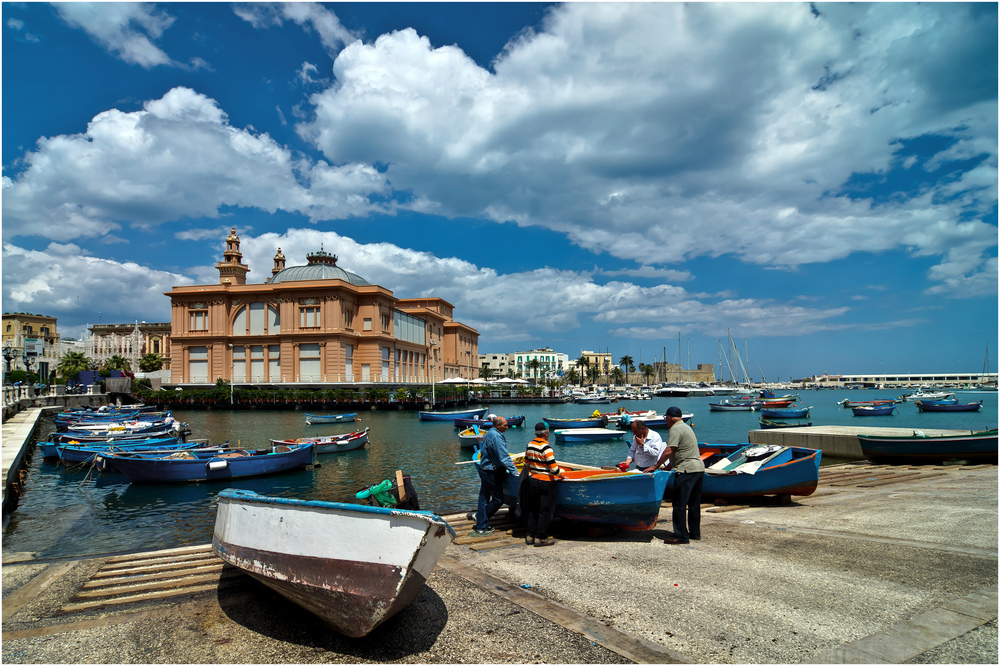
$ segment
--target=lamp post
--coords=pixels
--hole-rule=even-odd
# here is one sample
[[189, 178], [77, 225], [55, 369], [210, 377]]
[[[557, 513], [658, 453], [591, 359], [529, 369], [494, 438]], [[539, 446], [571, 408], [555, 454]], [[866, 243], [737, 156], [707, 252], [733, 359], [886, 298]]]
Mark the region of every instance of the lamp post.
[[435, 384], [435, 374], [434, 351], [434, 347], [436, 346], [436, 342], [432, 339], [429, 344], [431, 354], [432, 386], [432, 408], [436, 405]]
[[22, 361], [25, 367], [26, 373], [26, 381], [25, 381], [28, 391], [28, 397], [34, 397], [34, 383], [30, 380], [31, 366], [35, 361], [34, 357], [28, 355], [27, 351], [25, 351], [22, 357]]
[[233, 344], [228, 344], [230, 352], [231, 360], [230, 385], [230, 404], [232, 409], [233, 403], [234, 379], [234, 363], [235, 361], [233, 351]]
[[10, 341], [8, 341], [4, 344], [3, 357], [6, 363], [6, 371], [4, 377], [4, 384], [9, 383], [9, 375], [11, 371], [11, 366], [17, 355], [16, 354]]

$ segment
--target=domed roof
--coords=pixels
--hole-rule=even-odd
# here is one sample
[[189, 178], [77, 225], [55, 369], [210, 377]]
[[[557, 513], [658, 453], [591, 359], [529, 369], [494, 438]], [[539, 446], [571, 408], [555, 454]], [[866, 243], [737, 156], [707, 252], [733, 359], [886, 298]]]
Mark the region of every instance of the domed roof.
[[282, 282], [333, 279], [339, 279], [357, 286], [370, 286], [369, 282], [356, 274], [336, 266], [337, 257], [326, 252], [321, 250], [307, 256], [308, 265], [302, 266], [295, 266], [286, 268], [277, 272], [268, 282], [272, 284]]

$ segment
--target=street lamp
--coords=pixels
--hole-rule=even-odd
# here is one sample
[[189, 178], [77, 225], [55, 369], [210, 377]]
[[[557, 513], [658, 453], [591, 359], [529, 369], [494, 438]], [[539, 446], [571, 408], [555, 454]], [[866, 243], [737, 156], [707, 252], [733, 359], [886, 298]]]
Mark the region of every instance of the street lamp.
[[231, 408], [233, 405], [233, 400], [234, 378], [234, 365], [235, 361], [233, 351], [233, 344], [228, 344], [230, 351], [231, 361], [230, 384], [230, 400]]
[[436, 341], [432, 340], [429, 343], [431, 355], [432, 382], [432, 408], [436, 405], [435, 386], [435, 367], [433, 349], [436, 345]]
[[12, 362], [16, 359], [16, 354], [10, 341], [7, 341], [4, 345], [3, 356], [6, 363], [6, 372], [4, 378], [4, 384], [9, 383], [9, 376], [11, 369]]

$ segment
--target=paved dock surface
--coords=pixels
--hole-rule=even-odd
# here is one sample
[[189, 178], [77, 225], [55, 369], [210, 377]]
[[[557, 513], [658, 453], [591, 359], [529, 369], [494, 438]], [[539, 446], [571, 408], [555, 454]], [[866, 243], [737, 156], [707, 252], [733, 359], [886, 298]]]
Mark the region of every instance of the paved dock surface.
[[997, 466], [882, 466], [861, 462], [822, 468], [818, 492], [784, 505], [768, 498], [742, 504], [703, 505], [703, 540], [682, 547], [662, 543], [669, 532], [669, 505], [664, 505], [657, 528], [647, 532], [614, 532], [557, 526], [558, 544], [544, 548], [525, 547], [520, 528], [498, 513], [493, 537], [468, 537], [471, 522], [465, 515], [449, 516], [458, 534], [414, 603], [362, 640], [338, 636], [306, 612], [214, 558], [205, 543], [154, 553], [127, 553], [77, 560], [35, 561], [30, 554], [3, 553], [3, 662], [11, 663], [779, 663], [997, 663]]

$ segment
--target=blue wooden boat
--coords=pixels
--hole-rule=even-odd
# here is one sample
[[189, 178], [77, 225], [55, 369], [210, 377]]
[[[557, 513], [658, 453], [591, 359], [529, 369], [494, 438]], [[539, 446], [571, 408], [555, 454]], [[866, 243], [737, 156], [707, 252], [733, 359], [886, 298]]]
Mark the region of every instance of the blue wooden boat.
[[[487, 430], [493, 427], [492, 419], [466, 418], [456, 418], [453, 420], [455, 428], [466, 429], [476, 426], [481, 430]], [[504, 417], [509, 428], [518, 427], [523, 426], [525, 415], [513, 416]]]
[[[625, 472], [604, 470], [599, 468], [557, 461], [567, 478], [556, 483], [556, 500], [555, 517], [580, 522], [613, 526], [620, 529], [637, 531], [652, 529], [656, 524], [662, 500], [671, 474], [660, 471], [650, 474], [634, 471]], [[505, 502], [512, 505], [516, 500], [520, 476], [508, 475], [504, 485]], [[524, 460], [522, 455], [512, 457], [518, 465]]]
[[775, 421], [761, 418], [758, 420], [761, 429], [793, 428], [802, 427], [808, 427], [813, 426], [811, 422], [804, 423], [792, 421], [793, 422]]
[[781, 409], [771, 408], [760, 408], [761, 417], [765, 419], [785, 419], [804, 418], [808, 417], [811, 406], [810, 407], [800, 408]]
[[304, 443], [291, 446], [276, 446], [271, 449], [260, 451], [251, 451], [236, 449], [214, 455], [206, 459], [187, 452], [179, 452], [168, 456], [152, 457], [142, 457], [138, 455], [109, 455], [106, 459], [133, 482], [146, 483], [181, 483], [194, 481], [225, 480], [274, 474], [306, 467], [313, 463], [315, 450], [313, 443]]
[[553, 431], [557, 441], [571, 443], [620, 440], [627, 434], [621, 430], [614, 430], [603, 428], [571, 428], [569, 429], [558, 429]]
[[972, 431], [948, 435], [928, 436], [916, 431], [913, 435], [896, 436], [857, 435], [864, 457], [876, 462], [913, 462], [934, 463], [955, 459], [996, 463], [998, 456], [998, 429], [981, 431]]
[[353, 413], [321, 415], [305, 413], [306, 424], [348, 423], [357, 420], [357, 414]]
[[484, 408], [450, 411], [418, 411], [418, 419], [424, 421], [443, 421], [452, 422], [457, 418], [470, 418], [481, 419], [487, 412], [489, 408], [483, 407]]
[[813, 493], [817, 487], [822, 451], [800, 447], [768, 446], [742, 444], [736, 445], [699, 444], [702, 454], [711, 454], [705, 459], [706, 473], [703, 485], [703, 494], [714, 497], [744, 497], [770, 495], [788, 495], [807, 496]]
[[[787, 495], [808, 496], [816, 490], [822, 452], [814, 449], [768, 445], [744, 444], [716, 444], [700, 443], [699, 448], [706, 467], [702, 491], [704, 496], [717, 497], [753, 497], [771, 495]], [[673, 481], [671, 477], [667, 490], [673, 489]]]
[[174, 450], [201, 447], [204, 443], [194, 443], [188, 444], [182, 443], [178, 437], [167, 437], [138, 440], [134, 443], [117, 444], [106, 442], [102, 443], [92, 442], [74, 444], [70, 443], [55, 444], [57, 457], [66, 464], [80, 464], [93, 462], [96, 455], [105, 454], [112, 452], [138, 452]]
[[444, 551], [456, 536], [452, 527], [442, 518], [431, 512], [259, 495], [250, 491], [228, 488], [218, 494], [216, 519], [212, 543], [213, 552], [223, 561], [238, 568], [329, 624], [337, 632], [352, 637], [364, 636], [414, 601]]
[[982, 401], [960, 404], [956, 402], [952, 404], [939, 404], [929, 401], [913, 401], [920, 412], [979, 412], [982, 406]]
[[889, 405], [884, 405], [862, 406], [852, 408], [854, 416], [879, 416], [892, 415], [896, 410], [895, 404], [891, 404]]
[[[642, 420], [647, 427], [652, 430], [667, 430], [669, 427], [665, 416], [658, 418], [650, 418], [634, 419], [628, 422], [619, 421], [616, 427], [622, 430], [630, 430], [632, 422], [636, 420]], [[682, 420], [691, 426], [694, 413], [682, 413]]]
[[544, 417], [543, 420], [551, 430], [573, 428], [600, 428], [607, 424], [607, 417], [603, 416], [599, 417], [577, 418], [567, 418], [563, 419], [551, 417]]

